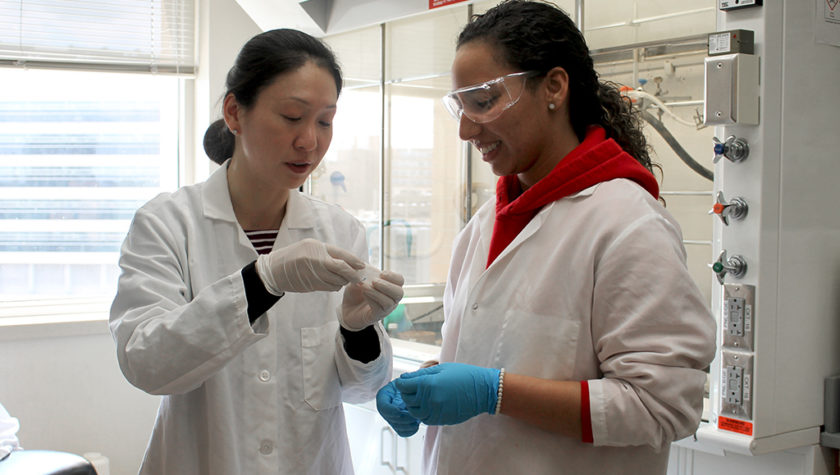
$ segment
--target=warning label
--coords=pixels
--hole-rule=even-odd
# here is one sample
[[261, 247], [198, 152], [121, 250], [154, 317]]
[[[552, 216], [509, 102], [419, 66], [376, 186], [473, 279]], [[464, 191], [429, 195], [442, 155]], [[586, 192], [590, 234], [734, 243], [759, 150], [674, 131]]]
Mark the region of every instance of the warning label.
[[824, 10], [824, 17], [827, 22], [834, 23], [840, 23], [840, 7], [837, 5], [840, 4], [840, 0], [826, 0], [826, 4]]
[[442, 7], [448, 5], [463, 2], [467, 0], [429, 0], [428, 8], [431, 9]]
[[710, 55], [727, 53], [731, 51], [731, 37], [729, 32], [725, 32], [718, 34], [713, 34], [708, 37], [708, 52]]
[[751, 436], [753, 433], [753, 423], [724, 417], [718, 417], [718, 428], [720, 429]]

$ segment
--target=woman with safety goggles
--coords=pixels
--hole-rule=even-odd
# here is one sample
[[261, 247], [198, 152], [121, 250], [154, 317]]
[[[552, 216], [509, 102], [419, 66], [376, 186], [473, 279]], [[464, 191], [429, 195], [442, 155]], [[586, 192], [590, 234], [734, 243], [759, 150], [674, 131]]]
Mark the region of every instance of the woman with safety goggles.
[[378, 411], [404, 437], [415, 432], [420, 422], [426, 423], [426, 473], [451, 474], [666, 473], [669, 443], [694, 433], [700, 421], [706, 369], [714, 356], [715, 323], [700, 292], [687, 271], [680, 227], [658, 200], [658, 186], [637, 115], [613, 85], [600, 82], [583, 37], [566, 14], [549, 3], [509, 0], [472, 19], [459, 35], [452, 71], [454, 90], [444, 98], [446, 106], [459, 123], [459, 137], [473, 144], [498, 177], [496, 202], [484, 204], [456, 239], [444, 299], [445, 318], [440, 363], [403, 375], [378, 391]]

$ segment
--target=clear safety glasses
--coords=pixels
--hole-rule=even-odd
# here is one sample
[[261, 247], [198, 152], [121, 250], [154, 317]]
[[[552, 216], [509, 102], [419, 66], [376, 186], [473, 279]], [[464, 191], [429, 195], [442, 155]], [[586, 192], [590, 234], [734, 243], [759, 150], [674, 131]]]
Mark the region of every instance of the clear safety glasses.
[[487, 123], [496, 119], [506, 110], [516, 104], [521, 97], [525, 87], [525, 83], [528, 78], [537, 75], [536, 70], [509, 74], [477, 85], [469, 86], [452, 91], [442, 98], [444, 104], [447, 110], [456, 120], [460, 120], [462, 115], [479, 124]]

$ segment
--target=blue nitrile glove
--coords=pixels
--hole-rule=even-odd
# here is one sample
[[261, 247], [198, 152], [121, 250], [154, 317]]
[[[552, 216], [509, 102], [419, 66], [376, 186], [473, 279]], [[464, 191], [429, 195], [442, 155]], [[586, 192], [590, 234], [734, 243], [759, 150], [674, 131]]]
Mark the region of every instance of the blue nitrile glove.
[[497, 398], [500, 370], [493, 368], [486, 368], [460, 363], [443, 363], [410, 373], [406, 373], [394, 381], [410, 414], [428, 425], [451, 425], [460, 423], [482, 413], [494, 414]]
[[381, 415], [401, 437], [408, 437], [416, 433], [419, 427], [419, 420], [409, 414], [398, 390], [396, 388], [393, 380], [379, 390], [376, 397], [377, 410]]

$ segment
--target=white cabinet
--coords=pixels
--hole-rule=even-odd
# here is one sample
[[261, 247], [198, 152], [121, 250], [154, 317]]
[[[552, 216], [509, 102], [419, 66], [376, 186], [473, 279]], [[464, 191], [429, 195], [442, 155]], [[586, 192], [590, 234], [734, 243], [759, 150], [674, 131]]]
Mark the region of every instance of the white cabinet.
[[409, 438], [399, 437], [375, 409], [375, 403], [359, 405], [344, 404], [348, 434], [353, 462], [354, 470], [357, 475], [384, 475], [399, 474], [416, 475], [421, 473], [423, 443], [425, 432], [425, 426], [421, 424], [419, 431]]
[[[424, 442], [426, 426], [421, 424], [417, 433], [408, 438], [400, 437], [377, 412], [375, 400], [362, 404], [344, 404], [347, 429], [354, 470], [357, 475], [389, 475], [393, 474], [416, 475], [421, 474]], [[391, 340], [394, 348], [393, 379], [403, 373], [416, 370], [422, 362], [436, 358], [439, 353], [439, 347], [403, 341]]]

